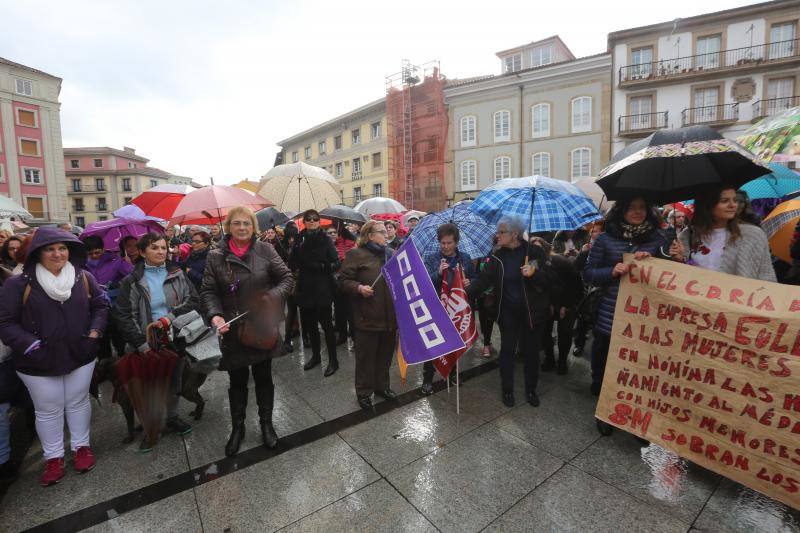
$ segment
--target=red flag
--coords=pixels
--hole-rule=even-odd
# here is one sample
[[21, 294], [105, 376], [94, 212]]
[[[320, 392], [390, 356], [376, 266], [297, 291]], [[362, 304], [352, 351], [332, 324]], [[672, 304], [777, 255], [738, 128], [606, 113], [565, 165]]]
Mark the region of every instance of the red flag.
[[433, 361], [438, 372], [446, 379], [458, 360], [475, 341], [477, 337], [477, 330], [473, 313], [463, 285], [462, 271], [460, 265], [455, 270], [452, 287], [447, 283], [447, 276], [443, 276], [441, 299], [443, 305], [467, 347], [452, 352]]

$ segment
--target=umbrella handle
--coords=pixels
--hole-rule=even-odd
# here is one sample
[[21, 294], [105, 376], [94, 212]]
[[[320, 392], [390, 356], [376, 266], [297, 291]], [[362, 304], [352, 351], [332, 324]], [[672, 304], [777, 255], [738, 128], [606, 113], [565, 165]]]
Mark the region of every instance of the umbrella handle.
[[146, 331], [146, 340], [148, 345], [154, 350], [158, 350], [158, 335], [154, 331], [156, 328], [152, 324], [148, 324]]

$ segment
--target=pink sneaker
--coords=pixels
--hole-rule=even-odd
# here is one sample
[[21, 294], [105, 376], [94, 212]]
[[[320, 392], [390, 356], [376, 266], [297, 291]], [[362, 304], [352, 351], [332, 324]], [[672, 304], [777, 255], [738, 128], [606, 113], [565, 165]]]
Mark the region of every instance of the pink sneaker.
[[75, 451], [74, 460], [74, 468], [77, 473], [85, 473], [91, 470], [95, 465], [95, 459], [91, 449], [89, 446], [82, 446]]
[[480, 356], [484, 358], [490, 358], [491, 356], [491, 346], [489, 345], [484, 345], [480, 353]]
[[54, 458], [46, 461], [44, 473], [41, 479], [41, 485], [45, 487], [58, 483], [65, 475], [65, 465], [63, 456], [62, 458]]

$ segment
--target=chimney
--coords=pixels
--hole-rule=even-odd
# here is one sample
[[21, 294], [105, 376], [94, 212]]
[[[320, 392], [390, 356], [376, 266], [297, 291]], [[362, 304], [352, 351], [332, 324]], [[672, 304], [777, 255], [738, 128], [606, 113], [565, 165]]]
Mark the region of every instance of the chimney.
[[135, 149], [130, 147], [124, 146], [123, 149], [124, 152], [129, 153], [133, 155], [135, 155]]

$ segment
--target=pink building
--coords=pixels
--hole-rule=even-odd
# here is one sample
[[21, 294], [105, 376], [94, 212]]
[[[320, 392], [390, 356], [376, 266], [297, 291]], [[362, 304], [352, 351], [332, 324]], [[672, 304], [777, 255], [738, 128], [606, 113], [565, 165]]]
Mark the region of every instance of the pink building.
[[28, 210], [34, 217], [34, 221], [47, 222], [68, 221], [67, 199], [61, 136], [59, 95], [62, 79], [0, 57], [0, 193], [13, 199]]

